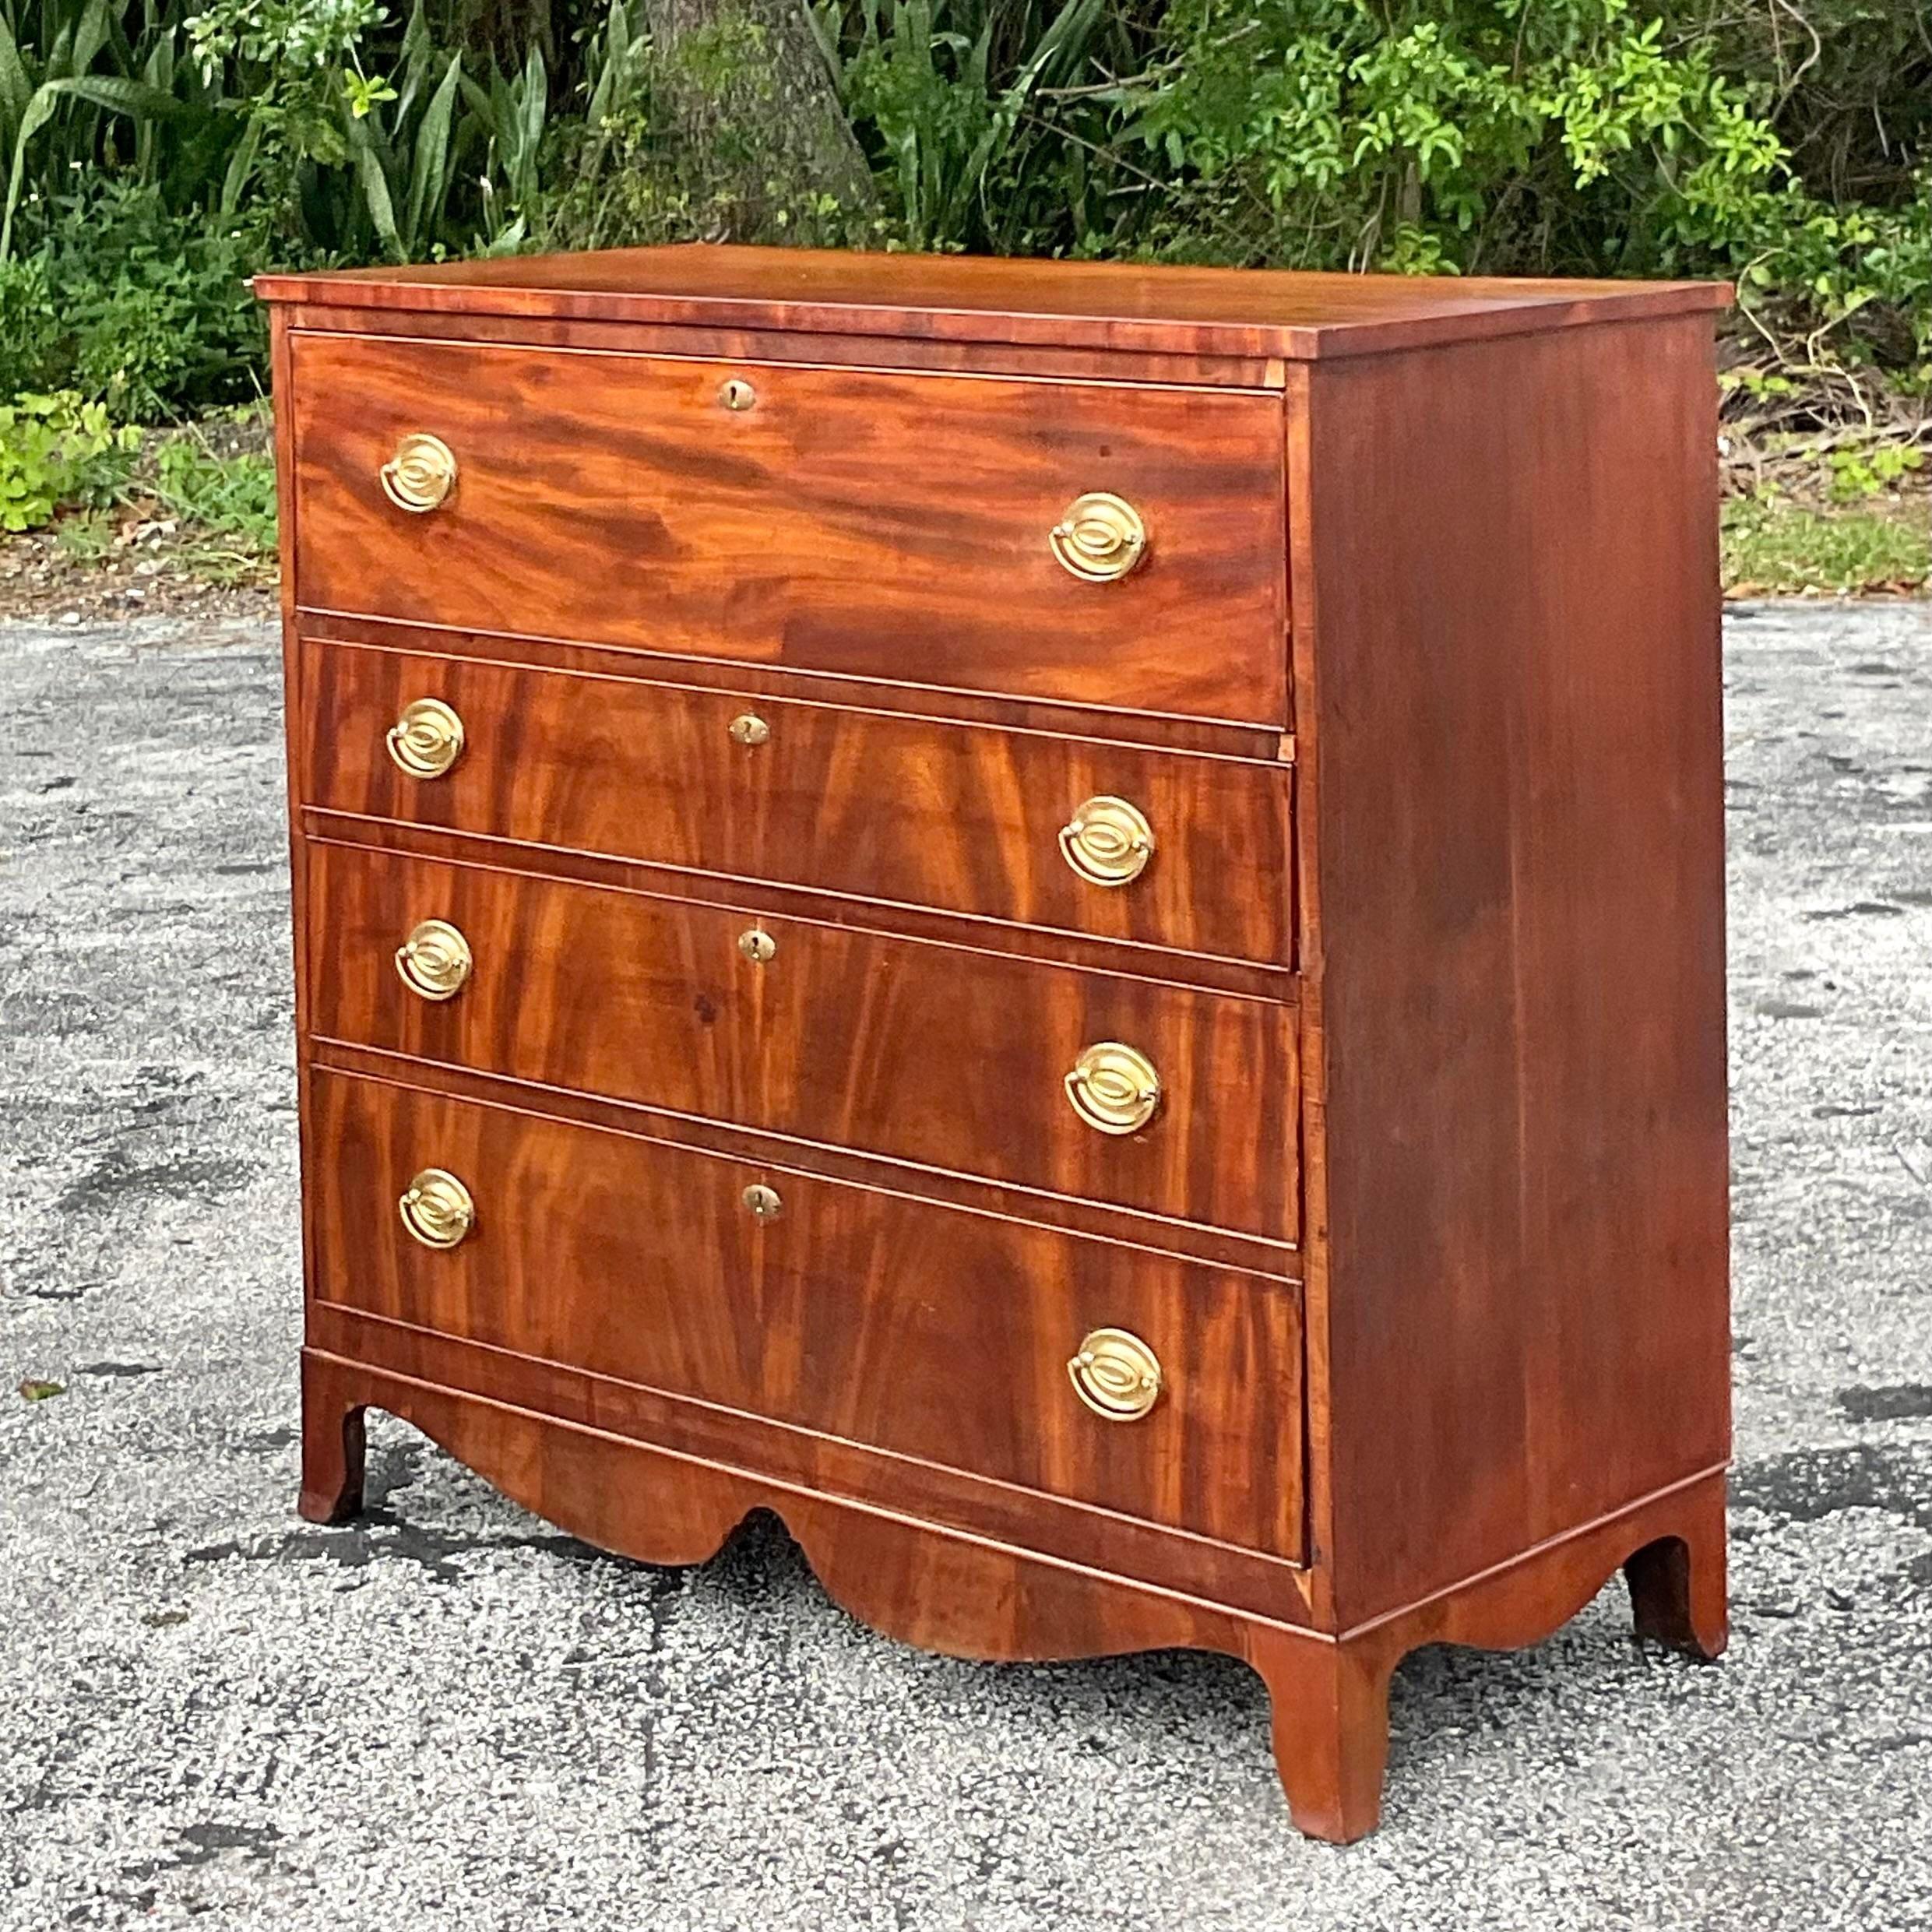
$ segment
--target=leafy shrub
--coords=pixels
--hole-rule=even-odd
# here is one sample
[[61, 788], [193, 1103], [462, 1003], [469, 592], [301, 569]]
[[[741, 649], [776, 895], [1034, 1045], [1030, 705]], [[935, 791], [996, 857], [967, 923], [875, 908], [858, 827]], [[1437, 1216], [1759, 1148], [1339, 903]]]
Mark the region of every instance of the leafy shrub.
[[[1678, 0], [1180, 0], [1163, 6], [1077, 0], [1043, 11], [1034, 0], [850, 0], [839, 17], [845, 93], [910, 245], [1288, 266], [1472, 273], [1737, 276], [1761, 326], [1797, 366], [1879, 362], [1910, 384], [1932, 388], [1932, 42], [1914, 0], [1818, 0], [1843, 37], [1826, 47], [1779, 27], [1775, 10], [1723, 15]], [[1859, 111], [1810, 77], [1815, 69], [1854, 90]], [[1830, 180], [1829, 199], [1807, 184], [1809, 167]]]
[[1666, 50], [1659, 21], [1634, 17], [1626, 0], [1438, 0], [1371, 9], [1352, 0], [1181, 0], [1167, 17], [1167, 64], [1123, 92], [1123, 142], [1166, 167], [1176, 190], [1153, 211], [1147, 236], [1165, 251], [1310, 266], [1448, 269], [1615, 267], [1642, 273], [1669, 265], [1679, 236], [1720, 227], [1738, 183], [1755, 184], [1778, 157], [1776, 138], [1713, 68], [1707, 44]]
[[889, 201], [912, 248], [987, 248], [997, 252], [1033, 252], [1096, 243], [1102, 228], [1082, 193], [1096, 157], [1101, 178], [1132, 178], [1100, 145], [1108, 121], [1086, 86], [1138, 62], [1137, 40], [1120, 10], [1103, 0], [1062, 0], [1053, 7], [999, 5], [995, 0], [861, 0], [840, 78], [849, 107], [875, 145]]
[[645, 0], [547, 0], [543, 7], [413, 0], [406, 15], [368, 0], [38, 0], [0, 8], [0, 392], [72, 386], [146, 417], [246, 394], [262, 337], [240, 283], [245, 269], [705, 237], [1435, 272], [1735, 275], [1781, 369], [1845, 385], [1867, 368], [1932, 395], [1932, 45], [1920, 0], [1826, 0], [1722, 10], [1702, 0], [804, 0], [874, 184], [805, 168], [785, 131], [797, 54], [758, 19], [724, 12], [667, 51], [644, 37]]
[[0, 409], [0, 527], [13, 533], [41, 527], [63, 508], [104, 506], [126, 479], [140, 440], [138, 429], [113, 427], [104, 405], [67, 391], [50, 395], [22, 394]]
[[0, 259], [0, 397], [49, 385], [54, 381], [60, 328], [45, 256]]
[[247, 286], [255, 241], [236, 226], [203, 214], [171, 214], [156, 188], [112, 179], [93, 183], [62, 203], [35, 259], [51, 297], [55, 329], [42, 335], [40, 382], [55, 378], [107, 403], [115, 416], [147, 421], [254, 394], [266, 337], [262, 317]]
[[255, 239], [252, 262], [416, 259], [442, 251], [516, 244], [516, 210], [533, 196], [550, 92], [542, 51], [534, 36], [513, 75], [437, 40], [421, 0], [399, 30], [378, 0], [41, 0], [32, 9], [0, 8], [0, 160], [7, 164], [0, 261], [15, 252], [17, 229], [42, 226], [79, 177], [120, 176], [156, 192], [172, 214], [202, 214]]

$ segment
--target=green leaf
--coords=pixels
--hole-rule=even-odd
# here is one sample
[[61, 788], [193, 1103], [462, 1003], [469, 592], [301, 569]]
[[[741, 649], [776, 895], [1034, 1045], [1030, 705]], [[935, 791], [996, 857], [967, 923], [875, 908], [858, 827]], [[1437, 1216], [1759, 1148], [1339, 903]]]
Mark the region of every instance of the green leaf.
[[461, 56], [452, 56], [443, 79], [432, 97], [416, 139], [406, 211], [408, 244], [411, 252], [420, 253], [429, 238], [425, 219], [433, 226], [448, 187], [450, 129], [462, 75]]
[[54, 84], [78, 98], [135, 118], [163, 119], [176, 117], [188, 111], [187, 104], [146, 82], [121, 76], [85, 76]]
[[144, 114], [157, 118], [182, 112], [182, 104], [145, 83], [123, 77], [84, 76], [44, 80], [30, 97], [22, 115], [15, 141], [3, 216], [0, 216], [0, 261], [10, 257], [12, 225], [24, 180], [26, 150], [32, 137], [51, 119], [62, 99], [72, 97], [137, 118]]
[[71, 76], [77, 79], [86, 75], [110, 36], [106, 0], [90, 0], [76, 30], [71, 61]]
[[33, 135], [51, 118], [62, 94], [69, 83], [48, 81], [35, 90], [22, 114], [15, 142], [3, 214], [0, 214], [0, 262], [10, 259], [12, 224], [24, 179], [26, 149]]
[[10, 138], [17, 127], [32, 93], [32, 86], [15, 39], [3, 16], [0, 18], [0, 138]]
[[376, 232], [395, 261], [406, 259], [397, 229], [391, 192], [379, 159], [371, 143], [365, 125], [352, 121], [350, 142], [351, 156], [366, 206]]
[[250, 117], [241, 140], [237, 143], [225, 171], [219, 202], [220, 213], [224, 216], [233, 216], [238, 210], [260, 149], [265, 130], [264, 123], [258, 118]]

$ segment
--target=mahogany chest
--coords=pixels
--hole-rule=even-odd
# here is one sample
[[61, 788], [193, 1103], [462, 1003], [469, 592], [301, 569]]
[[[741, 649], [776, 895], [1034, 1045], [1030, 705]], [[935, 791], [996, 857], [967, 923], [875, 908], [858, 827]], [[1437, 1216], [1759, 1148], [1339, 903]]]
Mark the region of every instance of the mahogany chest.
[[779, 1514], [839, 1603], [908, 1642], [982, 1659], [1058, 1658], [1184, 1645], [1247, 1658], [1272, 1692], [1278, 1768], [1303, 1830], [1345, 1840], [1376, 1820], [1392, 1666], [1417, 1645], [1536, 1642], [1624, 1569], [1640, 1631], [1711, 1656], [1723, 1645], [1728, 1240], [1712, 287], [1420, 280], [779, 252], [720, 247], [269, 278], [282, 502], [307, 1290], [303, 1512], [320, 1521], [359, 1506], [364, 1407], [402, 1416], [526, 1506], [593, 1542], [656, 1564], [701, 1561], [755, 1508]]

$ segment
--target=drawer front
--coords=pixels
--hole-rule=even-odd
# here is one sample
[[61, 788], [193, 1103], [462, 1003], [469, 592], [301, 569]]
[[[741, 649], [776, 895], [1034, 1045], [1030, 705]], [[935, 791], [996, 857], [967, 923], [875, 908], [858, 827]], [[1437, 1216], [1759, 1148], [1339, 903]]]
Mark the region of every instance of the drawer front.
[[[1296, 1089], [1292, 1008], [1277, 1003], [708, 905], [318, 842], [309, 850], [310, 1024], [318, 1036], [1276, 1240], [1294, 1237]], [[1160, 1088], [1150, 1120], [1136, 1131], [1105, 1131], [1082, 1119], [1065, 1086], [1087, 1049], [1117, 1042], [1146, 1057]], [[395, 955], [419, 926], [432, 920], [456, 930], [473, 963], [452, 998], [428, 998], [406, 985]], [[1082, 1099], [1091, 1112], [1114, 1096], [1131, 1117], [1133, 1096], [1115, 1094], [1113, 1066], [1089, 1062]], [[428, 940], [417, 957], [434, 981], [438, 945]]]
[[[304, 607], [1128, 709], [1279, 725], [1286, 714], [1283, 427], [1279, 396], [832, 369], [297, 334], [292, 347], [297, 599]], [[1057, 561], [1052, 534], [1077, 500], [1100, 492], [1128, 503], [1147, 531], [1137, 566], [1116, 582], [1089, 581]], [[440, 456], [396, 465], [404, 438], [428, 434], [446, 451], [454, 480], [431, 508], [404, 509], [389, 494], [430, 505], [450, 474]], [[749, 385], [750, 407], [720, 399], [732, 381]]]
[[[1302, 1556], [1301, 1337], [1298, 1293], [1291, 1286], [1116, 1245], [357, 1079], [318, 1073], [312, 1081], [308, 1216], [313, 1291], [323, 1300], [702, 1400], [1297, 1560]], [[1096, 1413], [1077, 1394], [1068, 1366], [1096, 1331], [1121, 1330], [1150, 1350], [1160, 1379], [1151, 1409], [1135, 1420]], [[453, 1247], [426, 1247], [406, 1229], [399, 1202], [423, 1170], [442, 1170], [462, 1185], [473, 1216]], [[1105, 1336], [1089, 1346], [1089, 1385], [1118, 1386], [1107, 1367], [1142, 1360]], [[745, 1205], [746, 1189], [764, 1187], [775, 1199], [762, 1217]], [[463, 1224], [447, 1216], [421, 1222], [443, 1240]]]
[[[763, 697], [311, 642], [304, 646], [304, 758], [311, 803], [343, 811], [1230, 958], [1288, 963], [1289, 767], [769, 699]], [[387, 748], [409, 706], [428, 698], [448, 706], [461, 723], [463, 748], [448, 770], [428, 776], [405, 772]], [[1140, 815], [1152, 839], [1151, 855], [1117, 860], [1089, 801], [1115, 798]]]

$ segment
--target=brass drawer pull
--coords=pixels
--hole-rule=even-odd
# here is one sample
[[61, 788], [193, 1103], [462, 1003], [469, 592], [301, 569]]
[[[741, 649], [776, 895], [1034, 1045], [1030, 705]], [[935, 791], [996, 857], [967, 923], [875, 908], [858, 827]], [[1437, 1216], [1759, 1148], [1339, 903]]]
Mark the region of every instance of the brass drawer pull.
[[428, 1001], [439, 1002], [452, 999], [460, 989], [473, 969], [472, 951], [460, 930], [441, 919], [419, 922], [394, 955], [398, 973], [409, 989]]
[[744, 1189], [741, 1197], [742, 1204], [755, 1219], [762, 1222], [776, 1219], [783, 1212], [782, 1200], [776, 1190], [764, 1184], [755, 1184]]
[[1137, 1049], [1119, 1042], [1099, 1042], [1084, 1049], [1064, 1081], [1066, 1093], [1076, 1113], [1089, 1126], [1103, 1133], [1121, 1136], [1137, 1131], [1152, 1121], [1160, 1106], [1163, 1089], [1153, 1062]]
[[1139, 877], [1149, 862], [1155, 848], [1154, 835], [1146, 818], [1130, 802], [1116, 797], [1103, 794], [1086, 800], [1058, 836], [1061, 850], [1070, 867], [1088, 883], [1109, 888], [1125, 885]]
[[399, 1212], [406, 1230], [416, 1240], [433, 1249], [450, 1249], [459, 1244], [470, 1233], [475, 1220], [474, 1200], [463, 1182], [447, 1170], [430, 1167], [417, 1173], [399, 1201]]
[[456, 459], [448, 445], [435, 435], [417, 431], [402, 437], [393, 456], [379, 470], [380, 483], [387, 498], [397, 508], [417, 515], [433, 512], [445, 501], [456, 482]]
[[460, 717], [449, 705], [436, 699], [422, 699], [410, 702], [387, 734], [387, 748], [392, 762], [406, 775], [422, 780], [443, 776], [453, 765], [464, 749], [465, 730]]
[[1148, 529], [1140, 513], [1121, 498], [1104, 491], [1083, 494], [1070, 505], [1062, 521], [1052, 528], [1048, 538], [1055, 559], [1072, 574], [1086, 582], [1103, 582], [1125, 578], [1142, 562], [1148, 545]]
[[1145, 1416], [1157, 1403], [1163, 1386], [1162, 1367], [1150, 1346], [1128, 1331], [1104, 1327], [1089, 1332], [1067, 1364], [1069, 1378], [1081, 1400], [1096, 1413], [1110, 1421], [1133, 1421]]
[[758, 747], [767, 742], [770, 735], [770, 728], [765, 721], [755, 714], [744, 713], [732, 719], [728, 728], [730, 736], [736, 743], [745, 747]]

